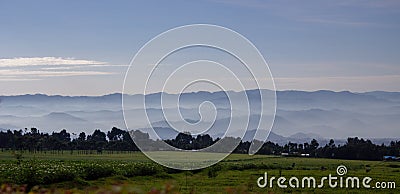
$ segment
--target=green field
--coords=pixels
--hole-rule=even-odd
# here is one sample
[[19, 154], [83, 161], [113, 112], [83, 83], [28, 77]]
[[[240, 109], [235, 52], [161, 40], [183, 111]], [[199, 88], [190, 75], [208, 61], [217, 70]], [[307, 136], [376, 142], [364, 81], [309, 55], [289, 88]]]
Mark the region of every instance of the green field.
[[5, 183], [20, 185], [25, 185], [35, 191], [39, 191], [41, 188], [50, 191], [89, 193], [97, 193], [110, 190], [116, 193], [124, 193], [129, 191], [133, 193], [147, 193], [153, 189], [158, 190], [169, 190], [180, 193], [309, 193], [399, 193], [400, 189], [370, 189], [360, 188], [330, 188], [326, 182], [323, 188], [278, 188], [276, 183], [270, 188], [258, 188], [257, 179], [267, 171], [269, 177], [275, 176], [289, 178], [295, 176], [300, 179], [306, 176], [313, 176], [319, 182], [321, 178], [330, 174], [337, 176], [336, 169], [338, 165], [345, 165], [348, 170], [345, 176], [356, 176], [361, 179], [367, 176], [372, 178], [370, 185], [374, 186], [376, 182], [393, 182], [400, 183], [400, 162], [370, 161], [356, 161], [329, 159], [283, 157], [259, 155], [253, 156], [233, 154], [218, 164], [205, 169], [193, 171], [178, 171], [163, 167], [149, 160], [142, 154], [137, 152], [127, 153], [80, 154], [67, 152], [62, 153], [22, 153], [22, 158], [18, 159], [14, 152], [0, 152], [0, 182], [6, 187]]

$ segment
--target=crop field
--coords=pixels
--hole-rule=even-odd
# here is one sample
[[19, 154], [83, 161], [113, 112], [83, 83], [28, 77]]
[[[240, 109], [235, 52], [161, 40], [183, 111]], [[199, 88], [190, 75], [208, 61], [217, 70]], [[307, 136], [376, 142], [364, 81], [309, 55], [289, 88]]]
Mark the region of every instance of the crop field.
[[21, 191], [70, 193], [102, 193], [106, 192], [115, 193], [254, 193], [358, 193], [399, 193], [400, 189], [396, 188], [379, 189], [375, 188], [363, 188], [360, 180], [360, 188], [330, 188], [327, 181], [322, 188], [279, 188], [275, 181], [273, 187], [258, 188], [257, 181], [266, 171], [269, 177], [284, 177], [288, 179], [292, 177], [314, 177], [319, 182], [321, 178], [329, 175], [338, 176], [336, 170], [339, 165], [347, 166], [347, 173], [344, 177], [369, 177], [373, 178], [369, 185], [375, 186], [375, 182], [391, 182], [400, 183], [400, 162], [343, 160], [311, 158], [286, 157], [258, 155], [252, 156], [241, 154], [233, 154], [216, 165], [201, 170], [189, 171], [180, 171], [167, 168], [153, 162], [139, 152], [127, 152], [95, 154], [87, 154], [87, 152], [43, 152], [37, 153], [2, 151], [0, 155], [0, 181], [3, 192], [8, 190]]

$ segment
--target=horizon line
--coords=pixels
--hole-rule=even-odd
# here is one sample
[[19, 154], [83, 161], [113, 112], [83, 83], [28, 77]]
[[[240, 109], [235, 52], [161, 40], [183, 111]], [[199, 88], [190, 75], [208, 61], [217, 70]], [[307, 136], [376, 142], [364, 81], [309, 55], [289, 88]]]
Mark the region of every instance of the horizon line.
[[[320, 89], [316, 90], [302, 90], [292, 89], [288, 89], [286, 90], [275, 90], [275, 92], [306, 92], [310, 93], [317, 92], [331, 92], [338, 93], [347, 92], [355, 94], [360, 94], [374, 92], [398, 93], [400, 93], [400, 91], [391, 91], [379, 90], [361, 91], [339, 90]], [[13, 94], [9, 95], [5, 94], [1, 94], [0, 97], [9, 97], [26, 96], [28, 95], [33, 96], [37, 95], [50, 96], [71, 97], [97, 97], [114, 95], [123, 94], [122, 92], [115, 92], [96, 95], [77, 95], [55, 94], [50, 94], [42, 93], [38, 92], [40, 93], [29, 93]], [[270, 89], [249, 89], [247, 90], [236, 91], [234, 90], [227, 90], [225, 91], [221, 90], [217, 91], [207, 91], [203, 90], [186, 92], [182, 93], [172, 93], [164, 92], [158, 91], [160, 92], [154, 92], [146, 94], [147, 95], [151, 95], [163, 93], [171, 95], [184, 94], [196, 93], [203, 92], [211, 93], [226, 92], [233, 92], [237, 93], [245, 91], [262, 90], [268, 90], [273, 91]], [[137, 95], [143, 95], [145, 94], [135, 93], [137, 94], [124, 93], [124, 95], [128, 95], [132, 96]]]

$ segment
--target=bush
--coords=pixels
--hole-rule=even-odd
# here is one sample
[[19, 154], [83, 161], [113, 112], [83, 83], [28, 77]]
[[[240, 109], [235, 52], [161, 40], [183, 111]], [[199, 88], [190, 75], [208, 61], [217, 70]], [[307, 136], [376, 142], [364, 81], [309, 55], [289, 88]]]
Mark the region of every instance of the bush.
[[218, 176], [218, 172], [222, 170], [222, 169], [221, 165], [215, 164], [217, 165], [212, 166], [208, 168], [208, 176], [209, 178], [213, 178]]
[[94, 163], [95, 164], [88, 164], [83, 166], [83, 170], [82, 174], [84, 179], [87, 180], [95, 180], [101, 178], [112, 176], [115, 172], [113, 168], [108, 166], [98, 164]]
[[71, 181], [75, 179], [76, 177], [75, 173], [74, 173], [71, 171], [63, 170], [59, 170], [61, 171], [56, 171], [53, 173], [44, 173], [39, 175], [41, 180], [40, 183], [43, 184], [49, 184], [62, 182], [67, 181]]
[[150, 163], [135, 163], [137, 164], [133, 164], [126, 166], [123, 170], [123, 175], [127, 177], [142, 176], [147, 176], [154, 175], [163, 171], [162, 169], [155, 165]]

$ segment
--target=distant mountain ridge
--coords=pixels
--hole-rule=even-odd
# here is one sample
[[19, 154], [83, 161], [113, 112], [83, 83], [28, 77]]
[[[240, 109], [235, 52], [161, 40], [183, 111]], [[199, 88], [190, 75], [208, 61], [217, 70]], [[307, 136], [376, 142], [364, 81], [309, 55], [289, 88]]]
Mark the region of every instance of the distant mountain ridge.
[[[351, 136], [355, 136], [371, 138], [400, 138], [400, 92], [385, 92], [379, 91], [356, 93], [347, 91], [337, 92], [324, 90], [310, 92], [306, 91], [277, 91], [277, 109], [275, 121], [272, 131], [275, 134], [279, 134], [287, 138], [317, 136], [325, 139], [334, 138], [342, 139]], [[124, 129], [126, 128], [122, 109], [122, 93], [116, 93], [100, 96], [69, 96], [36, 94], [32, 95], [0, 96], [0, 129], [12, 129], [37, 127], [46, 132], [56, 131], [65, 128], [72, 132], [77, 132], [87, 130], [92, 130], [96, 128], [107, 130], [114, 126]], [[218, 114], [216, 124], [222, 128], [229, 119], [246, 119], [245, 111], [241, 110], [242, 105], [238, 106], [239, 117], [230, 118], [229, 102], [224, 91], [210, 92], [201, 91], [181, 94], [181, 111], [185, 120], [194, 122], [200, 120], [198, 107], [201, 102], [208, 100], [216, 105]], [[161, 93], [153, 93], [145, 96], [138, 94], [132, 95], [124, 94], [124, 100], [128, 105], [124, 110], [133, 115], [129, 123], [133, 123], [130, 129], [148, 128], [149, 126], [142, 104], [138, 103], [145, 97], [148, 103], [147, 112], [151, 117], [151, 122], [161, 129], [169, 127], [162, 124], [164, 120], [160, 104]], [[270, 90], [249, 90], [244, 92], [249, 96], [251, 107], [256, 108], [261, 104], [257, 96], [258, 92], [272, 93]], [[175, 117], [169, 121], [182, 126], [182, 118]], [[229, 95], [235, 97], [240, 96], [243, 92], [228, 91]], [[172, 103], [167, 103], [165, 109], [173, 109], [177, 105]], [[174, 99], [178, 94], [165, 94], [166, 99]], [[253, 111], [250, 118], [256, 118], [258, 113]], [[213, 114], [212, 110], [206, 110], [205, 114]], [[248, 129], [254, 129], [253, 125]]]

